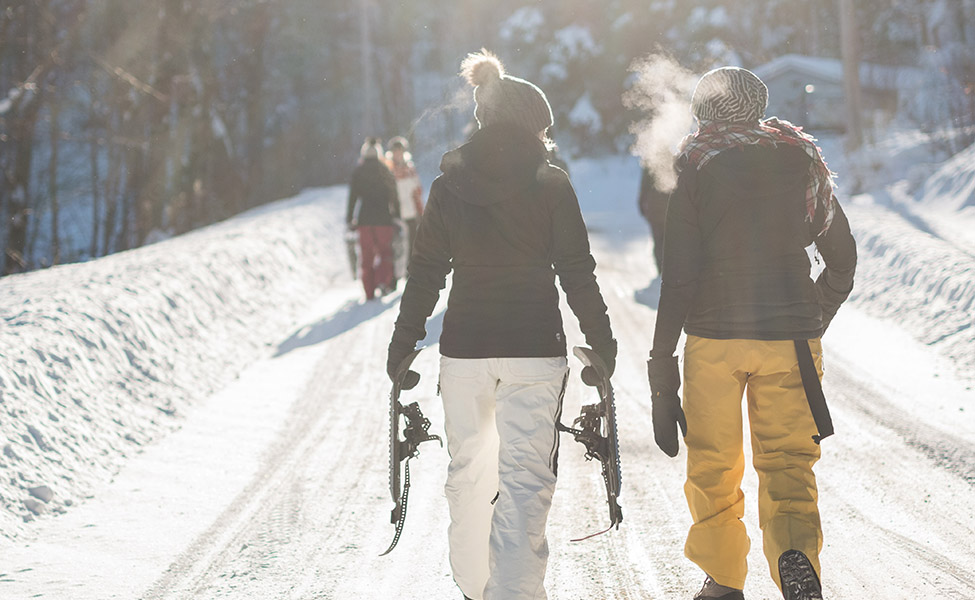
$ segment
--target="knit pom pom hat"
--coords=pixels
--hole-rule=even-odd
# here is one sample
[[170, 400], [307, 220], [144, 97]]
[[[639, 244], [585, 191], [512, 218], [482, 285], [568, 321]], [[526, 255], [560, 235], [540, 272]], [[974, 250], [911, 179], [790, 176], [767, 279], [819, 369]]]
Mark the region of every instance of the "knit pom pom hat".
[[758, 76], [746, 69], [735, 67], [721, 67], [706, 73], [699, 81], [693, 93], [691, 104], [692, 113], [700, 121], [737, 122], [757, 122], [764, 116], [768, 101], [768, 89]]
[[553, 118], [551, 108], [542, 90], [530, 82], [506, 74], [502, 62], [492, 53], [482, 48], [481, 52], [469, 54], [461, 65], [461, 73], [474, 88], [475, 116], [480, 128], [502, 123], [516, 124], [534, 134], [542, 132], [553, 125]]
[[377, 158], [383, 155], [382, 148], [382, 141], [380, 138], [372, 137], [367, 137], [360, 150], [360, 156], [362, 159]]

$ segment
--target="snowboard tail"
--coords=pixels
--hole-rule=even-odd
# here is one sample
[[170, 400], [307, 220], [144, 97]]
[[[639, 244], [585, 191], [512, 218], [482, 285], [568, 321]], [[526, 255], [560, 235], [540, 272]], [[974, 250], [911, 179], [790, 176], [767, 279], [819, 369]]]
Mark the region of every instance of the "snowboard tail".
[[[390, 520], [395, 526], [394, 537], [390, 545], [380, 556], [390, 553], [398, 543], [405, 522], [410, 481], [409, 466], [409, 459], [418, 456], [418, 445], [426, 441], [435, 440], [443, 444], [439, 436], [427, 433], [432, 423], [421, 412], [418, 403], [414, 402], [404, 406], [400, 401], [403, 381], [413, 361], [421, 350], [417, 349], [405, 357], [396, 370], [392, 390], [390, 396], [389, 489], [391, 497], [395, 505], [391, 512]], [[400, 439], [401, 416], [404, 420], [403, 439]]]
[[614, 395], [607, 367], [595, 351], [590, 348], [578, 346], [573, 349], [574, 354], [585, 366], [594, 368], [600, 381], [597, 385], [600, 401], [596, 404], [586, 405], [582, 407], [580, 416], [574, 420], [572, 428], [558, 423], [559, 430], [572, 434], [575, 440], [583, 444], [586, 449], [585, 456], [587, 460], [599, 460], [606, 490], [610, 524], [606, 530], [573, 541], [580, 541], [606, 532], [613, 528], [618, 529], [623, 519], [622, 511], [618, 501], [621, 490], [622, 479], [620, 461]]
[[353, 279], [358, 279], [358, 251], [357, 253], [358, 235], [356, 231], [347, 231], [344, 237], [346, 246], [347, 256], [350, 266]]

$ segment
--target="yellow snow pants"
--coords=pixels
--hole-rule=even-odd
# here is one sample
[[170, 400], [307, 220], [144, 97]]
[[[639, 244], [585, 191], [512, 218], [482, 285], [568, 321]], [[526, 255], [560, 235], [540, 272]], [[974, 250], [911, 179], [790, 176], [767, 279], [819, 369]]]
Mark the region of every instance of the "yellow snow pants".
[[[820, 448], [811, 438], [817, 431], [802, 385], [793, 341], [725, 340], [688, 336], [685, 348], [683, 409], [687, 419], [687, 479], [684, 491], [693, 520], [685, 545], [685, 555], [721, 585], [742, 589], [745, 582], [750, 541], [743, 523], [744, 495], [740, 486], [745, 467], [741, 399], [746, 394], [754, 465], [759, 481], [758, 496], [759, 523], [763, 533], [764, 551], [774, 582], [781, 587], [778, 571], [778, 557], [789, 548], [803, 551], [819, 574], [822, 537], [816, 481], [812, 467], [820, 457]], [[820, 339], [808, 340], [818, 372], [822, 376], [822, 353]]]

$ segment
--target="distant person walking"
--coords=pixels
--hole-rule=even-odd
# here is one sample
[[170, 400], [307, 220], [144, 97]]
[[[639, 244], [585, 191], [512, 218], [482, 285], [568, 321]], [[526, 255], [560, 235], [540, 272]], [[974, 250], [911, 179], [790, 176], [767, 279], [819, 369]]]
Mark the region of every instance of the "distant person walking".
[[383, 155], [381, 141], [376, 138], [367, 138], [361, 149], [359, 164], [353, 172], [350, 184], [346, 221], [348, 228], [358, 233], [360, 252], [361, 278], [367, 300], [372, 300], [377, 292], [384, 294], [392, 290], [393, 272], [393, 220], [398, 214], [399, 205], [394, 176], [380, 159]]
[[638, 202], [639, 211], [650, 227], [653, 246], [653, 255], [658, 274], [662, 273], [666, 216], [669, 193], [658, 190], [655, 177], [645, 167], [642, 170]]
[[597, 286], [587, 232], [577, 198], [565, 172], [547, 163], [546, 132], [553, 122], [551, 109], [543, 92], [530, 82], [506, 75], [499, 59], [484, 51], [467, 57], [461, 70], [474, 87], [475, 115], [479, 127], [468, 143], [443, 155], [440, 176], [432, 183], [426, 210], [421, 220], [398, 317], [388, 351], [387, 370], [392, 378], [398, 364], [425, 335], [425, 323], [436, 305], [448, 272], [453, 271], [452, 286], [440, 338], [440, 384], [450, 460], [445, 488], [450, 514], [448, 534], [450, 565], [456, 582], [466, 598], [496, 600], [546, 598], [543, 584], [549, 552], [545, 529], [556, 481], [559, 434], [556, 428], [568, 372], [556, 277], [587, 341], [612, 371], [617, 349], [604, 302]]
[[[409, 142], [403, 137], [397, 136], [389, 140], [386, 156], [387, 162], [395, 178], [398, 200], [399, 216], [406, 228], [405, 252], [407, 265], [411, 255], [420, 217], [423, 211], [422, 192], [422, 185], [412, 160], [409, 150]], [[394, 277], [398, 278], [402, 273], [395, 273]]]
[[[685, 493], [693, 521], [684, 546], [685, 555], [706, 573], [705, 585], [694, 599], [742, 600], [750, 542], [743, 523], [744, 497], [740, 485], [744, 470], [742, 396], [746, 394], [754, 466], [758, 475], [758, 508], [764, 551], [772, 577], [788, 600], [821, 600], [819, 553], [823, 544], [814, 465], [820, 457], [819, 439], [833, 432], [821, 391], [822, 353], [820, 338], [852, 288], [857, 252], [846, 217], [833, 194], [833, 178], [812, 138], [785, 120], [764, 117], [769, 92], [758, 76], [741, 68], [725, 67], [704, 74], [693, 93], [691, 107], [700, 127], [683, 141], [678, 153], [679, 178], [668, 205], [661, 295], [648, 368], [655, 440], [669, 457], [678, 454], [678, 426], [683, 430], [688, 453]], [[675, 352], [682, 327], [685, 332], [683, 409], [678, 395], [681, 379]], [[814, 242], [826, 267], [813, 282], [806, 247]]]

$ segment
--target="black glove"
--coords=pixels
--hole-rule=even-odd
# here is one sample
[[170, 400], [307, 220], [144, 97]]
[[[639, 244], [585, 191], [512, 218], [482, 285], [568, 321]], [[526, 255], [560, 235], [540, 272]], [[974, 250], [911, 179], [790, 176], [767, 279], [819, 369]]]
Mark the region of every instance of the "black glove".
[[652, 418], [655, 440], [659, 448], [670, 457], [675, 457], [679, 450], [677, 435], [677, 425], [682, 433], [686, 437], [687, 427], [685, 416], [681, 407], [678, 391], [681, 384], [677, 356], [655, 357], [651, 354], [648, 364], [648, 377], [651, 389], [652, 403]]
[[[390, 344], [388, 348], [387, 364], [386, 368], [389, 378], [396, 384], [396, 372], [399, 366], [406, 357], [415, 349], [415, 345], [405, 344], [394, 340]], [[404, 376], [400, 387], [404, 390], [410, 390], [418, 384], [420, 377], [418, 373], [412, 370], [408, 370]]]
[[[617, 343], [614, 338], [609, 343], [598, 348], [594, 348], [594, 350], [606, 366], [608, 371], [607, 376], [612, 376], [615, 370], [617, 350]], [[600, 378], [596, 371], [593, 367], [585, 366], [581, 373], [581, 378], [584, 384], [595, 387], [600, 383]]]

